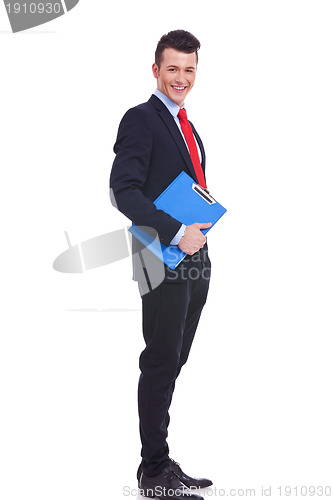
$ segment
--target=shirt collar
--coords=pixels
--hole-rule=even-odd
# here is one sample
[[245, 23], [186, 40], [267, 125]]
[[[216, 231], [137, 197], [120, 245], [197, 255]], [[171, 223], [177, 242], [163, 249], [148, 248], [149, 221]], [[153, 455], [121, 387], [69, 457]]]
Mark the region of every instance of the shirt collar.
[[154, 93], [154, 95], [160, 99], [167, 108], [174, 118], [176, 118], [180, 109], [181, 109], [176, 103], [167, 97], [167, 96], [157, 89], [156, 89]]

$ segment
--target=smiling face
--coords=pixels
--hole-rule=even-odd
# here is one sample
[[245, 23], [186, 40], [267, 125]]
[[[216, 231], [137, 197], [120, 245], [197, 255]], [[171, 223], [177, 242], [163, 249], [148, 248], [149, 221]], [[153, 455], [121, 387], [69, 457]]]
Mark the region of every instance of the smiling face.
[[154, 77], [157, 79], [157, 88], [165, 95], [181, 107], [182, 107], [186, 97], [192, 88], [195, 82], [197, 66], [197, 56], [195, 52], [189, 54], [181, 52], [171, 48], [166, 48], [163, 52], [160, 69], [155, 62], [152, 68]]

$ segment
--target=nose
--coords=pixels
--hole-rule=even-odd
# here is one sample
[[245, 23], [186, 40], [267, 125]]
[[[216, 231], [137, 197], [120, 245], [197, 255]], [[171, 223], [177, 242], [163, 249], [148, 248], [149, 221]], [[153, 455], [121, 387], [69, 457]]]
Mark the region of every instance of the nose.
[[185, 83], [186, 82], [185, 73], [186, 72], [180, 71], [179, 71], [176, 76], [176, 80], [177, 84], [181, 85]]

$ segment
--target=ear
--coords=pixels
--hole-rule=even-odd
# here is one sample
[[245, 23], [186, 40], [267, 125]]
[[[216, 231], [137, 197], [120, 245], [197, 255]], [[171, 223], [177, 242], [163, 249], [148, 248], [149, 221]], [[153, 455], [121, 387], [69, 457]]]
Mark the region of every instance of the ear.
[[152, 66], [152, 69], [153, 75], [156, 79], [158, 78], [159, 70], [159, 69], [156, 63], [155, 62]]

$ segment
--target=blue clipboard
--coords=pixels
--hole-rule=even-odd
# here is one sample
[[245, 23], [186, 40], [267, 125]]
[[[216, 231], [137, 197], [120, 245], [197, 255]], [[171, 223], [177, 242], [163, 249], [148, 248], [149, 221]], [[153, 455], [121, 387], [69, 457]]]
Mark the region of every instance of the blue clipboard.
[[[154, 202], [156, 208], [162, 210], [187, 226], [196, 222], [201, 223], [212, 222], [212, 227], [201, 230], [204, 235], [210, 230], [223, 215], [227, 210], [220, 204], [205, 190], [199, 185], [187, 174], [183, 170], [174, 180], [161, 194]], [[171, 269], [175, 269], [179, 264], [187, 255], [176, 245], [172, 245], [166, 246], [161, 243], [158, 238], [153, 236], [140, 227], [133, 224], [129, 229], [132, 235], [136, 238], [161, 260]]]

